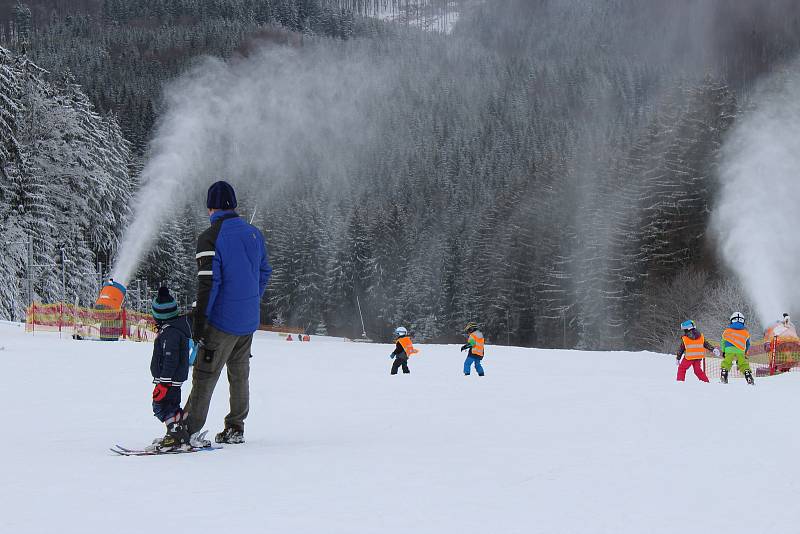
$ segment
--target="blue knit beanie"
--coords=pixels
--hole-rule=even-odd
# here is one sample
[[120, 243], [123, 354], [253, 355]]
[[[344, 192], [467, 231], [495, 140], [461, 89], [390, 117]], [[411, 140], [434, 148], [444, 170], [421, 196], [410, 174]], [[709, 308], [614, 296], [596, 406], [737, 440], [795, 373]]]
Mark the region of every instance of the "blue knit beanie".
[[211, 185], [207, 194], [207, 209], [222, 209], [224, 210], [233, 209], [237, 208], [237, 201], [233, 187], [228, 183], [224, 181], [218, 181]]
[[178, 316], [179, 312], [177, 303], [170, 293], [168, 287], [160, 287], [156, 298], [151, 303], [153, 317], [158, 321], [164, 321], [172, 319]]

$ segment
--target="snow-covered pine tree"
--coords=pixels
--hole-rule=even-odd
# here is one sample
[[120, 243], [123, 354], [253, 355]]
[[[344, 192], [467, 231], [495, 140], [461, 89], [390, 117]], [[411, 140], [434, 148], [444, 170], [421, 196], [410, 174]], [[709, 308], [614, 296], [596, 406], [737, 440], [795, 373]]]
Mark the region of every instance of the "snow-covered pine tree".
[[44, 300], [51, 301], [77, 296], [82, 301], [91, 300], [97, 289], [89, 272], [77, 272], [70, 276], [66, 296], [62, 284], [62, 273], [59, 266], [62, 248], [66, 248], [67, 257], [82, 264], [84, 269], [98, 251], [114, 249], [120, 226], [127, 212], [131, 191], [128, 177], [129, 145], [122, 137], [114, 120], [97, 115], [84, 92], [68, 78], [57, 84], [43, 83], [40, 93], [30, 89], [25, 96], [27, 126], [23, 152], [26, 162], [23, 175], [41, 186], [44, 202], [34, 226], [47, 224], [44, 233], [33, 229], [38, 268], [37, 289]]
[[13, 9], [14, 19], [16, 48], [23, 53], [27, 50], [30, 45], [30, 41], [33, 28], [33, 18], [31, 10], [24, 2], [17, 1]]
[[[86, 303], [96, 296], [94, 269], [97, 251], [113, 248], [131, 194], [128, 176], [129, 148], [113, 118], [98, 115], [80, 88], [68, 80], [62, 83], [52, 83], [45, 80], [47, 73], [26, 59], [14, 59], [12, 68], [19, 83], [15, 138], [17, 157], [6, 164], [6, 176], [2, 181], [0, 220], [4, 240], [16, 244], [9, 249], [7, 269], [2, 274], [9, 277], [2, 285], [6, 288], [19, 288], [18, 280], [26, 280], [26, 274], [30, 272], [35, 294], [42, 300], [52, 302], [76, 296]], [[0, 302], [0, 316], [18, 315], [28, 298], [27, 292], [17, 294], [7, 297]], [[25, 242], [32, 241], [33, 265], [29, 267]], [[62, 266], [69, 271], [64, 288]]]
[[402, 284], [409, 272], [409, 264], [412, 253], [413, 241], [411, 237], [410, 216], [398, 201], [390, 200], [385, 211], [379, 216], [372, 231], [372, 238], [375, 243], [374, 255], [375, 269], [375, 277], [371, 285], [376, 305], [375, 310], [386, 326], [382, 333], [387, 337], [391, 331], [391, 327], [406, 324], [409, 319], [406, 313], [406, 304], [400, 290]]
[[356, 205], [352, 207], [348, 220], [336, 248], [338, 252], [331, 259], [326, 277], [326, 286], [329, 292], [327, 311], [329, 328], [336, 328], [352, 336], [361, 334], [361, 326], [357, 306], [357, 298], [361, 305], [367, 330], [370, 336], [375, 336], [378, 325], [375, 311], [379, 309], [380, 300], [376, 297], [383, 294], [377, 285], [379, 272], [372, 246], [369, 223], [360, 206]]
[[16, 65], [17, 61], [8, 50], [0, 47], [0, 173], [3, 173], [7, 163], [17, 158], [19, 154], [19, 145], [16, 138], [20, 113], [22, 85]]
[[9, 175], [11, 164], [19, 164], [20, 147], [17, 140], [21, 111], [22, 81], [17, 60], [8, 50], [0, 47], [0, 238], [3, 252], [0, 256], [0, 317], [17, 318], [17, 311], [24, 307], [25, 302], [21, 295], [19, 280], [27, 260], [26, 247], [28, 237], [21, 228], [14, 223], [19, 205], [17, 196], [18, 192]]
[[[47, 247], [53, 226], [47, 191], [47, 178], [38, 172], [36, 161], [30, 159], [29, 144], [38, 119], [38, 111], [50, 101], [49, 87], [42, 79], [42, 70], [24, 58], [16, 58], [16, 77], [21, 81], [18, 105], [20, 111], [17, 124], [17, 139], [19, 151], [16, 161], [6, 167], [7, 184], [5, 201], [8, 207], [3, 221], [6, 231], [17, 236], [17, 246], [11, 248], [10, 253], [19, 257], [14, 263], [25, 266], [24, 270], [19, 270], [6, 273], [9, 277], [4, 286], [9, 287], [19, 287], [18, 280], [24, 280], [24, 298], [14, 298], [18, 310], [2, 310], [7, 314], [20, 315], [31, 298], [35, 299], [42, 286], [37, 283], [40, 272], [31, 265], [50, 263]], [[29, 246], [32, 254], [28, 254]]]

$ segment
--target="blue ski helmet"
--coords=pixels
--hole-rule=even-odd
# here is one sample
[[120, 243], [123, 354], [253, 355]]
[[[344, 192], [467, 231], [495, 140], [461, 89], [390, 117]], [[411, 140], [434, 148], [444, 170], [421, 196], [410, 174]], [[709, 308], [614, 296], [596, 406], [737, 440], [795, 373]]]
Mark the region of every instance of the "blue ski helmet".
[[680, 324], [681, 328], [685, 331], [688, 331], [696, 328], [696, 326], [693, 320], [687, 320]]

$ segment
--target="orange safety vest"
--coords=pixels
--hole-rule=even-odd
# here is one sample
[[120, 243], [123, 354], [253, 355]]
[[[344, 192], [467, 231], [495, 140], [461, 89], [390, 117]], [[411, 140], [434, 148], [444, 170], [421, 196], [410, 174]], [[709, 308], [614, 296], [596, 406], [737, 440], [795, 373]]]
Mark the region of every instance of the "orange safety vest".
[[469, 340], [474, 341], [474, 345], [472, 345], [472, 354], [479, 356], [484, 356], [484, 352], [485, 342], [484, 338], [481, 333], [477, 331], [470, 333]]
[[406, 336], [397, 339], [397, 342], [399, 342], [404, 350], [407, 356], [410, 356], [418, 352], [417, 349], [414, 348], [410, 337]]
[[704, 337], [702, 333], [698, 339], [692, 339], [687, 336], [683, 336], [682, 339], [685, 350], [685, 356], [686, 360], [700, 360], [705, 358], [706, 352], [704, 344]]
[[743, 330], [739, 330], [728, 328], [723, 333], [723, 339], [733, 345], [744, 353], [747, 349], [747, 341], [750, 337], [749, 331], [745, 329]]

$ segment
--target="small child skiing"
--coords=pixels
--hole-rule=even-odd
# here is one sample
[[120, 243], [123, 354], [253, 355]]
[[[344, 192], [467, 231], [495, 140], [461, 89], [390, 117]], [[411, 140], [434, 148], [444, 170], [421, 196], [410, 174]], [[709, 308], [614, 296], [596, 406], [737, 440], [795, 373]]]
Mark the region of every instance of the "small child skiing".
[[158, 334], [155, 340], [150, 368], [155, 386], [152, 396], [152, 406], [155, 417], [166, 424], [167, 432], [163, 438], [154, 442], [154, 447], [159, 450], [172, 450], [187, 445], [190, 437], [184, 422], [188, 414], [181, 409], [181, 386], [188, 377], [190, 353], [189, 342], [192, 335], [191, 327], [185, 315], [180, 317], [177, 303], [166, 287], [160, 287], [156, 298], [151, 303], [153, 316], [158, 327]]
[[418, 352], [413, 346], [411, 338], [406, 328], [401, 326], [394, 330], [396, 347], [394, 351], [390, 354], [390, 358], [394, 359], [391, 370], [391, 375], [396, 375], [401, 366], [404, 374], [410, 374], [408, 363], [410, 356]]
[[685, 381], [686, 373], [689, 367], [693, 368], [694, 372], [698, 379], [704, 382], [710, 382], [702, 367], [702, 362], [706, 356], [706, 350], [711, 351], [717, 356], [720, 356], [720, 351], [705, 340], [704, 335], [697, 331], [696, 326], [693, 320], [686, 320], [681, 325], [683, 332], [681, 344], [677, 352], [677, 360], [679, 363], [677, 374], [677, 381]]
[[473, 364], [479, 376], [483, 377], [485, 373], [481, 363], [484, 356], [485, 341], [483, 335], [475, 322], [469, 322], [464, 329], [468, 337], [467, 343], [461, 347], [461, 352], [468, 350], [468, 354], [463, 366], [464, 375], [469, 377]]
[[745, 318], [740, 312], [736, 312], [730, 316], [730, 326], [723, 331], [721, 347], [724, 358], [721, 367], [721, 382], [727, 384], [729, 372], [733, 365], [734, 358], [736, 359], [737, 367], [744, 375], [746, 380], [749, 385], [754, 385], [754, 381], [749, 364], [747, 352], [749, 352], [751, 341], [749, 332], [745, 326]]

